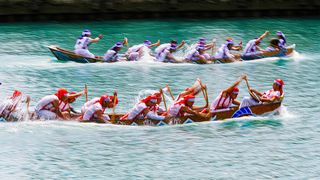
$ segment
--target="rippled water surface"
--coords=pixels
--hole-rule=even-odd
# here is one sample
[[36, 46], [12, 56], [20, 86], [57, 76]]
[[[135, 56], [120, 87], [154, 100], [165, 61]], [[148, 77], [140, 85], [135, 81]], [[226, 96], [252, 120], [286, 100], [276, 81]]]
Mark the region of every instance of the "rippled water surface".
[[[89, 87], [89, 98], [118, 89], [120, 101], [117, 112], [127, 111], [133, 104], [138, 94], [145, 90], [155, 90], [168, 83], [176, 94], [191, 84], [198, 76], [207, 84], [211, 102], [221, 90], [227, 87], [243, 73], [248, 74], [251, 85], [261, 91], [270, 89], [274, 78], [282, 78], [285, 83], [285, 94], [283, 113], [278, 116], [244, 118], [222, 122], [212, 122], [187, 125], [160, 127], [129, 127], [111, 125], [83, 124], [75, 122], [25, 122], [0, 124], [0, 179], [159, 179], [318, 179], [320, 175], [320, 140], [319, 106], [320, 78], [320, 55], [319, 50], [320, 19], [253, 19], [251, 20], [177, 20], [145, 21], [120, 21], [65, 23], [31, 23], [1, 24], [0, 40], [1, 44], [0, 53], [0, 98], [3, 99], [11, 93], [13, 89], [19, 89], [32, 97], [31, 108], [41, 97], [53, 93], [58, 87], [65, 87], [72, 91], [80, 91], [86, 82]], [[73, 48], [75, 40], [84, 28], [93, 30], [93, 35], [104, 34], [104, 38], [99, 42], [90, 46], [92, 52], [101, 55], [116, 41], [121, 41], [124, 36], [129, 38], [130, 45], [137, 44], [148, 38], [153, 42], [160, 38], [163, 43], [171, 39], [186, 40], [188, 44], [195, 43], [200, 36], [210, 40], [216, 38], [219, 45], [227, 37], [233, 37], [236, 42], [248, 40], [262, 34], [266, 29], [271, 32], [269, 40], [278, 29], [286, 34], [289, 44], [296, 44], [297, 53], [291, 58], [276, 58], [262, 61], [218, 65], [162, 64], [148, 61], [131, 63], [101, 64], [79, 64], [70, 62], [66, 63], [58, 62], [45, 46], [53, 44], [69, 49]], [[239, 99], [248, 95], [245, 84], [241, 84]], [[79, 109], [86, 99], [80, 97], [73, 106]], [[204, 103], [200, 96], [197, 104]]]

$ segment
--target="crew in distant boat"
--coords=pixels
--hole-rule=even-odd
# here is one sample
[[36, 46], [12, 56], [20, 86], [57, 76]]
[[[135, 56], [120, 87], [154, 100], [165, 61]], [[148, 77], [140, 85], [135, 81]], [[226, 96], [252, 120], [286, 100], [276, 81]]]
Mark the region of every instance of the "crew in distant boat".
[[95, 55], [91, 53], [88, 49], [88, 46], [92, 43], [98, 42], [103, 36], [101, 34], [97, 37], [93, 39], [89, 37], [91, 36], [91, 31], [87, 29], [83, 31], [81, 35], [77, 40], [75, 46], [74, 45], [75, 50], [74, 52], [85, 57], [91, 58], [95, 58]]
[[137, 104], [126, 114], [122, 117], [121, 116], [120, 120], [132, 120], [143, 119], [147, 118], [153, 120], [161, 120], [159, 121], [165, 120], [168, 118], [165, 116], [158, 115], [158, 114], [151, 110], [153, 107], [157, 105], [158, 97], [155, 95], [150, 95], [143, 99]]
[[[28, 113], [28, 108], [30, 101], [30, 96], [26, 95], [23, 95], [21, 91], [17, 90], [14, 90], [13, 94], [0, 104], [0, 117], [2, 117], [8, 120], [8, 121], [17, 120], [22, 120], [29, 112]], [[23, 102], [27, 104], [27, 112], [22, 112], [21, 106]]]
[[260, 101], [258, 101], [252, 97], [245, 97], [242, 101], [240, 107], [240, 108], [245, 107], [247, 107], [260, 104], [265, 102], [268, 103], [278, 101], [283, 97], [283, 87], [284, 83], [283, 80], [279, 79], [275, 79], [273, 83], [272, 89], [269, 90], [263, 93], [260, 92], [254, 89], [251, 89], [249, 90], [257, 95], [258, 95]]
[[119, 53], [118, 55], [119, 51], [123, 48], [123, 44], [122, 42], [118, 42], [108, 50], [103, 57], [103, 60], [106, 62], [114, 62], [118, 61]]
[[284, 34], [285, 33], [283, 33], [280, 31], [279, 30], [276, 34], [279, 40], [279, 47], [284, 48], [286, 47], [286, 38]]
[[241, 81], [246, 79], [248, 77], [245, 75], [241, 75], [238, 80], [232, 85], [219, 93], [219, 94], [216, 98], [211, 105], [210, 110], [213, 114], [218, 111], [224, 110], [228, 110], [233, 104], [237, 106], [241, 105], [239, 104], [241, 103], [237, 100], [236, 99], [239, 93], [239, 89], [237, 87], [240, 83]]
[[46, 120], [65, 119], [67, 119], [66, 118], [62, 113], [59, 107], [59, 104], [61, 100], [63, 103], [67, 103], [68, 99], [68, 91], [64, 88], [59, 88], [56, 94], [46, 96], [41, 99], [37, 104], [35, 108], [35, 112], [38, 117], [38, 118]]
[[173, 55], [173, 53], [184, 46], [185, 42], [184, 40], [178, 45], [177, 41], [173, 40], [169, 43], [166, 43], [161, 45], [155, 49], [156, 57], [156, 61], [163, 62], [173, 62], [177, 63], [182, 61], [177, 60]]
[[92, 100], [86, 103], [82, 109], [82, 117], [80, 121], [81, 122], [92, 122], [103, 123], [107, 123], [110, 119], [109, 115], [104, 113], [105, 109], [108, 108], [112, 108], [116, 105], [118, 104], [118, 99], [116, 95], [113, 96], [103, 95], [99, 98], [95, 98]]
[[159, 39], [156, 43], [152, 44], [150, 40], [145, 40], [143, 44], [141, 44], [135, 45], [129, 48], [125, 55], [127, 57], [128, 61], [136, 61], [138, 60], [144, 55], [145, 51], [151, 49], [153, 47], [158, 46], [160, 45], [160, 41]]
[[199, 64], [206, 64], [210, 63], [210, 55], [206, 53], [205, 52], [205, 48], [206, 50], [205, 46], [200, 44], [201, 45], [199, 45], [194, 49], [188, 52], [186, 56], [185, 61], [189, 62], [193, 62]]
[[230, 62], [235, 62], [240, 60], [240, 56], [235, 54], [231, 54], [230, 50], [234, 50], [238, 51], [242, 49], [242, 42], [238, 45], [234, 45], [234, 41], [230, 38], [228, 38], [225, 43], [221, 45], [221, 46], [216, 53], [212, 58], [216, 61], [223, 62], [221, 63]]
[[205, 104], [207, 105], [201, 107], [197, 106], [194, 106], [195, 98], [195, 96], [193, 95], [187, 95], [177, 101], [175, 101], [171, 107], [169, 109], [168, 113], [170, 117], [177, 118], [184, 120], [185, 120], [188, 118], [193, 119], [191, 120], [205, 119], [209, 120], [211, 118], [211, 114], [209, 113], [199, 112], [205, 108], [207, 108], [208, 104]]
[[249, 41], [246, 46], [241, 56], [243, 60], [244, 59], [248, 59], [245, 57], [251, 57], [256, 55], [260, 53], [261, 53], [262, 49], [258, 46], [261, 44], [262, 39], [266, 37], [269, 33], [269, 31], [267, 31], [259, 37]]

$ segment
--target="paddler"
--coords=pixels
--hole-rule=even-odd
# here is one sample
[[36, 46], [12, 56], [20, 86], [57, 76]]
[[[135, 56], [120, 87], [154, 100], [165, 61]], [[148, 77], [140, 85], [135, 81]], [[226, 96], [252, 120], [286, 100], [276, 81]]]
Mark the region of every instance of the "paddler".
[[259, 46], [261, 43], [262, 39], [266, 37], [269, 33], [269, 31], [267, 31], [259, 37], [249, 41], [246, 45], [246, 46], [241, 56], [243, 59], [247, 59], [245, 58], [248, 57], [255, 56], [256, 54], [261, 52], [262, 50]]
[[218, 111], [222, 110], [226, 110], [230, 108], [233, 105], [239, 106], [240, 104], [241, 103], [237, 100], [236, 99], [239, 93], [239, 89], [237, 87], [240, 83], [241, 81], [246, 79], [248, 77], [245, 75], [241, 75], [237, 81], [232, 85], [219, 93], [219, 94], [215, 99], [211, 105], [210, 110], [213, 114]]
[[25, 114], [22, 114], [22, 109], [19, 109], [21, 104], [22, 103], [26, 103], [28, 107], [28, 105], [30, 101], [30, 96], [26, 95], [28, 96], [23, 95], [22, 92], [18, 90], [14, 90], [12, 96], [8, 97], [5, 101], [0, 104], [0, 117], [11, 120], [18, 120], [22, 119]]
[[119, 51], [123, 48], [123, 44], [122, 42], [118, 42], [108, 50], [103, 57], [103, 60], [106, 62], [114, 62], [118, 61], [118, 55]]
[[160, 44], [160, 40], [153, 44], [152, 43], [150, 40], [146, 40], [141, 44], [135, 45], [129, 48], [125, 55], [127, 57], [128, 61], [136, 61], [140, 59], [143, 56], [144, 50], [148, 50], [152, 48], [152, 47], [159, 46]]
[[143, 119], [147, 118], [153, 120], [158, 120], [163, 121], [161, 120], [165, 120], [169, 117], [159, 115], [153, 111], [149, 110], [153, 107], [157, 105], [158, 97], [155, 95], [150, 95], [143, 99], [137, 104], [126, 114], [122, 117], [121, 118], [120, 120], [132, 120]]
[[41, 99], [37, 104], [35, 108], [35, 112], [38, 117], [38, 118], [46, 120], [65, 119], [67, 118], [62, 114], [62, 113], [59, 107], [60, 100], [61, 101], [64, 103], [68, 103], [68, 91], [64, 88], [59, 88], [56, 94], [46, 96]]
[[242, 46], [240, 45], [236, 46], [231, 38], [228, 38], [225, 43], [221, 45], [221, 46], [216, 53], [212, 58], [221, 62], [226, 62], [224, 61], [230, 62], [234, 62], [239, 61], [239, 57], [233, 54], [231, 54], [230, 50], [234, 50], [238, 51], [241, 50]]
[[194, 49], [188, 52], [188, 53], [185, 59], [188, 62], [193, 62], [199, 64], [206, 64], [210, 62], [209, 59], [210, 61], [210, 55], [206, 53], [205, 52], [205, 48], [206, 50], [205, 46], [200, 44], [201, 45], [199, 45]]
[[177, 41], [173, 40], [169, 43], [163, 44], [158, 47], [155, 49], [156, 55], [156, 60], [160, 62], [174, 62], [178, 63], [179, 61], [173, 55], [173, 53], [184, 46], [185, 42], [184, 40], [178, 45]]
[[170, 117], [183, 119], [184, 120], [188, 118], [192, 119], [193, 120], [199, 120], [208, 119], [208, 121], [211, 117], [211, 114], [209, 113], [203, 113], [198, 111], [200, 111], [208, 106], [208, 105], [202, 107], [194, 106], [195, 98], [195, 96], [193, 95], [188, 95], [186, 96], [185, 96], [179, 100], [175, 101], [173, 104], [169, 109], [168, 113]]
[[60, 110], [64, 116], [65, 117], [68, 119], [70, 119], [71, 118], [73, 114], [79, 114], [78, 112], [74, 110], [74, 109], [70, 104], [74, 103], [78, 97], [79, 97], [87, 93], [87, 89], [84, 89], [83, 91], [76, 93], [78, 92], [73, 92], [69, 93], [67, 103], [66, 103], [62, 101], [59, 102], [59, 106]]
[[151, 94], [157, 97], [157, 101], [155, 105], [149, 108], [149, 110], [154, 112], [156, 114], [160, 114], [166, 112], [166, 110], [160, 106], [160, 104], [162, 101], [162, 90], [161, 88], [159, 92], [152, 93], [154, 94]]
[[90, 39], [91, 33], [91, 31], [87, 29], [83, 31], [81, 35], [77, 40], [75, 46], [74, 45], [75, 51], [73, 51], [77, 54], [81, 55], [85, 57], [91, 58], [95, 58], [95, 55], [91, 53], [88, 49], [88, 46], [92, 43], [98, 42], [103, 36], [101, 34], [97, 37], [93, 39], [91, 37]]
[[285, 33], [280, 32], [282, 31], [277, 31], [277, 33], [276, 34], [279, 40], [279, 47], [284, 48], [286, 47], [286, 38], [284, 34]]
[[264, 102], [268, 103], [277, 101], [281, 100], [281, 98], [283, 94], [283, 87], [284, 83], [283, 80], [279, 79], [275, 79], [277, 80], [274, 80], [272, 87], [273, 88], [263, 93], [260, 92], [254, 89], [250, 89], [250, 91], [254, 92], [255, 94], [259, 96], [260, 102], [251, 97], [244, 97], [244, 98], [241, 103], [240, 107], [247, 107], [260, 104]]
[[104, 113], [105, 109], [108, 108], [113, 108], [115, 104], [116, 106], [118, 103], [118, 98], [114, 98], [117, 96], [113, 96], [103, 95], [99, 98], [94, 98], [95, 102], [92, 102], [88, 107], [84, 108], [81, 108], [85, 111], [84, 112], [80, 121], [81, 122], [92, 122], [103, 123], [107, 123], [110, 119], [109, 115]]

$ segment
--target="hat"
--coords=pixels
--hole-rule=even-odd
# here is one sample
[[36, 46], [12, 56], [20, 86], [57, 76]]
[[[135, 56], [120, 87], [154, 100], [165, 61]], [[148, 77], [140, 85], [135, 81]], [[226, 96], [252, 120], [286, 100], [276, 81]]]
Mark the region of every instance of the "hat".
[[283, 86], [284, 84], [283, 80], [279, 79], [275, 79], [277, 80], [274, 80], [274, 83], [278, 84], [279, 86]]
[[151, 41], [150, 40], [146, 40], [145, 39], [144, 44], [149, 46], [150, 44], [151, 46]]
[[187, 102], [194, 102], [195, 100], [195, 96], [193, 95], [188, 95], [184, 97], [184, 101]]
[[64, 96], [68, 96], [68, 91], [64, 88], [59, 88], [56, 94], [55, 94], [58, 98], [60, 101]]
[[99, 101], [101, 105], [105, 102], [110, 102], [110, 99], [108, 95], [103, 95], [101, 96]]
[[176, 50], [177, 49], [177, 45], [175, 44], [171, 44], [170, 49], [171, 50]]
[[239, 94], [239, 89], [236, 87], [234, 87], [232, 91], [232, 94]]
[[90, 36], [91, 35], [91, 31], [89, 29], [85, 29], [82, 33], [82, 36], [88, 36], [86, 35]]

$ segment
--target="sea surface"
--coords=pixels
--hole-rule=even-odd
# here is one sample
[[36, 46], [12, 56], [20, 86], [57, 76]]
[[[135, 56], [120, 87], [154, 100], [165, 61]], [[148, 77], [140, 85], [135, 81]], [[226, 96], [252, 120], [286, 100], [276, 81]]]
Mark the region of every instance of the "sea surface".
[[[320, 179], [320, 110], [319, 106], [320, 102], [320, 19], [256, 19], [198, 20], [179, 19], [175, 20], [141, 20], [62, 23], [58, 22], [38, 23], [19, 23], [1, 24], [0, 39], [0, 100], [6, 99], [15, 88], [32, 97], [31, 110], [41, 97], [55, 93], [57, 88], [64, 87], [71, 91], [81, 91], [86, 83], [89, 88], [89, 99], [106, 93], [111, 94], [117, 88], [120, 102], [115, 112], [126, 112], [134, 105], [138, 96], [152, 90], [156, 90], [168, 84], [176, 95], [199, 78], [208, 86], [209, 100], [213, 101], [220, 91], [232, 84], [242, 73], [247, 74], [251, 86], [263, 92], [271, 88], [274, 79], [281, 78], [285, 83], [284, 87], [285, 97], [280, 115], [260, 117], [249, 117], [218, 122], [214, 121], [205, 123], [159, 127], [139, 127], [93, 124], [83, 124], [76, 122], [56, 121], [0, 123], [0, 179], [229, 179]], [[275, 37], [276, 31], [283, 31], [287, 38], [288, 44], [296, 44], [296, 53], [290, 58], [271, 58], [253, 62], [202, 65], [192, 64], [165, 64], [152, 62], [150, 58], [138, 62], [82, 64], [70, 62], [58, 62], [46, 47], [54, 44], [72, 51], [75, 41], [85, 28], [91, 29], [94, 37], [101, 33], [105, 36], [102, 40], [90, 46], [90, 50], [97, 55], [101, 55], [116, 42], [128, 36], [129, 46], [139, 44], [148, 39], [154, 42], [159, 39], [163, 44], [174, 38], [178, 41], [185, 40], [188, 45], [195, 44], [200, 37], [206, 38], [208, 43], [215, 39], [218, 45], [224, 42], [227, 37], [232, 37], [236, 43], [241, 42], [245, 43], [268, 30], [271, 34], [262, 42], [262, 47], [267, 47], [268, 40]], [[239, 100], [248, 95], [245, 83], [240, 83]], [[73, 105], [78, 110], [86, 100], [81, 96]], [[205, 103], [201, 94], [197, 99], [196, 104], [201, 105]], [[176, 55], [183, 56], [183, 50]]]

